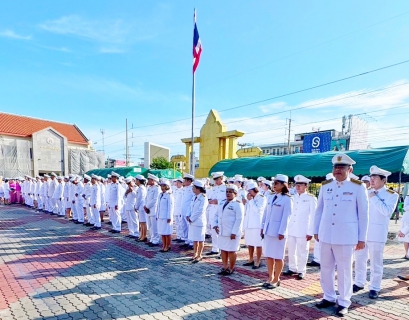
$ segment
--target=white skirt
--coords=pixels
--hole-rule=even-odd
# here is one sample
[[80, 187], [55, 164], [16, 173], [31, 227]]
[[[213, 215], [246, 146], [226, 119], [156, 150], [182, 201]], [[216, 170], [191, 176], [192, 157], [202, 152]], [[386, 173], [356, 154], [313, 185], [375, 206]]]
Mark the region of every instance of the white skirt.
[[218, 238], [218, 243], [219, 249], [224, 251], [231, 252], [236, 252], [239, 250], [240, 242], [240, 236], [236, 236], [236, 239], [232, 240], [231, 238], [230, 240], [230, 236], [223, 236], [219, 235]]
[[284, 240], [280, 240], [276, 237], [266, 235], [264, 236], [263, 255], [268, 258], [279, 259], [283, 260], [285, 256], [285, 248], [287, 240], [287, 238], [282, 239]]
[[71, 209], [71, 207], [72, 201], [67, 201], [66, 199], [65, 204], [65, 208], [67, 209]]
[[252, 228], [250, 229], [245, 229], [245, 244], [249, 246], [260, 247], [262, 247], [263, 242], [262, 241], [262, 237], [261, 239], [260, 232], [261, 228], [256, 228], [258, 229]]
[[143, 210], [139, 210], [138, 212], [139, 218], [139, 222], [146, 223], [147, 221], [147, 215], [145, 211]]
[[205, 226], [201, 227], [197, 226], [189, 225], [188, 235], [188, 239], [192, 241], [204, 241], [205, 239]]
[[161, 235], [171, 235], [173, 232], [173, 223], [167, 223], [167, 219], [158, 218], [157, 220], [157, 224], [158, 234]]

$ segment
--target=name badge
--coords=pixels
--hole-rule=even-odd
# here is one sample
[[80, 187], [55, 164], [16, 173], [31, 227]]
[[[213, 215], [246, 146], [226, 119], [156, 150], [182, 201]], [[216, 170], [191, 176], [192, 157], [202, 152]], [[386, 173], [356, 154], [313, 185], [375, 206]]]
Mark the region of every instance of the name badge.
[[353, 193], [351, 192], [343, 192], [343, 195], [353, 195]]

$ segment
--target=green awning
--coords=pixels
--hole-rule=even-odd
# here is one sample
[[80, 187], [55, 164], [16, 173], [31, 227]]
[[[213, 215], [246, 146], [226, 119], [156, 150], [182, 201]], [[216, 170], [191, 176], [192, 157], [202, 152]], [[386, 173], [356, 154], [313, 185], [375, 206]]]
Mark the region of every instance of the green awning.
[[[236, 174], [240, 174], [246, 177], [255, 177], [262, 176], [269, 178], [279, 173], [285, 174], [291, 177], [301, 174], [307, 177], [325, 177], [326, 174], [332, 171], [332, 157], [339, 152], [332, 151], [330, 152], [311, 154], [297, 154], [282, 156], [251, 157], [226, 160], [222, 160], [214, 165], [209, 172], [223, 171], [226, 176], [231, 177]], [[355, 175], [362, 175], [369, 174], [369, 169], [371, 165], [376, 165], [381, 168], [396, 173], [401, 171], [405, 174], [409, 174], [409, 161], [408, 154], [409, 146], [401, 146], [397, 147], [389, 147], [372, 149], [349, 151], [344, 152], [349, 156], [356, 161], [353, 171]]]
[[109, 173], [110, 175], [113, 171], [124, 177], [126, 177], [130, 176], [134, 177], [139, 174], [141, 174], [146, 177], [147, 177], [147, 169], [142, 167], [136, 166], [132, 166], [130, 167], [121, 167], [113, 168], [95, 169], [87, 171], [86, 174], [90, 175], [93, 174], [106, 178]]

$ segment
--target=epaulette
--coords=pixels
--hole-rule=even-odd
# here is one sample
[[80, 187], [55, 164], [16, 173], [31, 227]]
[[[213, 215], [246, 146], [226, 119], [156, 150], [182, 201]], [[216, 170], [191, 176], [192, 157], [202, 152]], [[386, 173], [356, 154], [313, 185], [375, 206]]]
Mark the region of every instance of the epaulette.
[[286, 196], [290, 197], [292, 196], [288, 193], [285, 193]]
[[264, 197], [264, 195], [260, 193], [260, 196]]
[[392, 194], [395, 194], [397, 192], [393, 191], [395, 190], [387, 189], [387, 193], [388, 192]]
[[202, 196], [205, 197], [206, 197], [206, 195], [202, 193]]
[[351, 182], [361, 185], [363, 182], [359, 180], [354, 179], [350, 179]]
[[235, 200], [236, 202], [241, 203], [241, 201], [237, 200]]
[[333, 179], [329, 179], [324, 181], [320, 184], [325, 185], [333, 181]]
[[309, 192], [305, 193], [312, 197], [315, 197], [315, 195]]

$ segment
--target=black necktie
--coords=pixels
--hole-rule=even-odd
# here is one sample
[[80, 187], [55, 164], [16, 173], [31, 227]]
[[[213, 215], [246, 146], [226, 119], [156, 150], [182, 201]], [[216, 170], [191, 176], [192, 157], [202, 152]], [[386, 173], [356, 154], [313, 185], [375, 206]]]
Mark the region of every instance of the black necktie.
[[226, 206], [227, 206], [229, 202], [226, 201], [224, 205], [223, 206], [223, 210], [224, 210]]
[[273, 199], [272, 204], [272, 206], [277, 198], [277, 195], [275, 195]]

